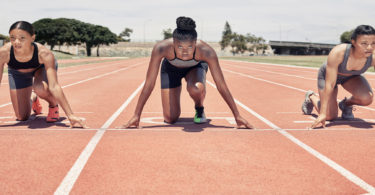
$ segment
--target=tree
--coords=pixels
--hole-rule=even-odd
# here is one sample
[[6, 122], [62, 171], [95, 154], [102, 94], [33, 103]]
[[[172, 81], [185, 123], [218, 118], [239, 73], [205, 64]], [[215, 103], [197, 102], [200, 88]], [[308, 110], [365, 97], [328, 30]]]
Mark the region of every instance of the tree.
[[263, 54], [264, 50], [268, 48], [268, 47], [264, 38], [260, 37], [258, 37], [250, 33], [247, 33], [246, 38], [247, 42], [251, 45], [248, 49], [248, 51], [252, 52], [256, 52], [261, 49]]
[[170, 38], [172, 38], [173, 34], [172, 33], [172, 29], [170, 28], [166, 29], [164, 29], [162, 33], [164, 37], [164, 40]]
[[1, 34], [0, 35], [0, 40], [5, 40], [5, 42], [8, 42], [10, 40], [8, 36]]
[[37, 21], [32, 24], [34, 28], [36, 36], [36, 40], [34, 40], [43, 44], [47, 43], [51, 48], [52, 51], [54, 47], [54, 46], [58, 44], [58, 39], [56, 35], [59, 33], [58, 28], [58, 26], [54, 20], [50, 18], [45, 18]]
[[233, 55], [240, 53], [244, 53], [247, 49], [247, 41], [245, 36], [240, 34], [234, 33], [232, 35], [232, 40], [230, 44], [232, 48], [232, 51]]
[[341, 34], [340, 39], [341, 43], [351, 43], [351, 36], [354, 30], [350, 30], [352, 31], [346, 31]]
[[130, 40], [131, 33], [133, 33], [133, 30], [129, 28], [125, 28], [125, 30], [120, 33], [119, 36], [119, 41], [130, 42], [131, 38]]
[[[100, 45], [108, 45], [113, 43], [117, 43], [117, 38], [116, 34], [112, 33], [107, 27], [96, 25], [95, 27], [93, 41], [93, 46], [97, 46], [97, 56], [99, 56], [99, 49]], [[129, 40], [130, 42], [130, 39]]]
[[[36, 34], [36, 41], [41, 42], [42, 44], [46, 43], [51, 45], [51, 51], [55, 45], [61, 45], [65, 44], [70, 45], [85, 43], [86, 47], [87, 55], [91, 57], [91, 48], [97, 46], [97, 54], [99, 57], [99, 46], [104, 44], [108, 45], [112, 43], [117, 43], [117, 35], [111, 32], [108, 28], [101, 26], [82, 22], [78, 20], [72, 19], [62, 18], [54, 19], [47, 18], [36, 21], [33, 24]], [[130, 29], [131, 33], [133, 31]]]
[[222, 33], [222, 40], [220, 41], [221, 49], [224, 50], [225, 48], [226, 47], [230, 45], [234, 35], [233, 34], [230, 26], [228, 22], [226, 22], [224, 27], [224, 31]]

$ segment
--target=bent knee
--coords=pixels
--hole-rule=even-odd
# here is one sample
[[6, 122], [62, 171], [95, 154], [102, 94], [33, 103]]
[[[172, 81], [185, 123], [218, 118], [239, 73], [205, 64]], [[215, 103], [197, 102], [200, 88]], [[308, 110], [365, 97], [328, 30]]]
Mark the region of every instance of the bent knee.
[[336, 116], [328, 116], [327, 115], [326, 120], [329, 121], [333, 120], [337, 118], [337, 114]]
[[370, 94], [363, 95], [356, 98], [359, 101], [358, 104], [361, 105], [365, 106], [370, 105], [373, 101], [373, 93], [368, 93]]
[[195, 83], [195, 85], [191, 84], [187, 85], [187, 89], [190, 94], [201, 94], [205, 92], [205, 85], [203, 83], [199, 82]]
[[33, 87], [34, 92], [39, 95], [40, 93], [40, 95], [48, 93], [47, 90], [48, 92], [47, 86], [46, 86], [42, 83], [37, 83], [39, 84], [34, 84]]
[[17, 116], [17, 119], [15, 120], [20, 121], [27, 121], [29, 119], [29, 115], [26, 115], [22, 116]]
[[169, 116], [164, 115], [164, 122], [171, 124], [172, 124], [176, 123], [179, 117], [180, 116], [173, 116], [167, 115]]

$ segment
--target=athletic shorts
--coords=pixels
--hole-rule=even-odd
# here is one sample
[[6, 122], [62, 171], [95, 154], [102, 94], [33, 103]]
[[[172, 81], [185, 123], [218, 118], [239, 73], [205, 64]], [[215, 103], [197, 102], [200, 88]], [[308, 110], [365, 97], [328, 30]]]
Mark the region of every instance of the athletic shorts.
[[[317, 83], [319, 89], [322, 90], [325, 88], [325, 84], [326, 70], [326, 66], [325, 64], [321, 66], [318, 72], [318, 76]], [[336, 89], [339, 84], [341, 85], [343, 84], [352, 78], [360, 76], [361, 77], [363, 76], [361, 75], [351, 75], [349, 76], [337, 75], [337, 78], [335, 86]]]
[[[36, 71], [37, 71], [42, 68], [43, 80], [44, 81], [48, 83], [48, 81], [44, 64], [43, 64], [35, 70], [31, 72], [24, 73], [14, 69], [8, 67], [8, 75], [9, 85], [10, 89], [21, 89], [29, 87], [33, 85], [33, 79]], [[56, 60], [55, 65], [56, 70], [58, 69], [58, 65]]]
[[204, 70], [204, 73], [207, 73], [208, 69], [208, 64], [205, 62], [201, 62], [196, 65], [192, 67], [184, 68], [179, 68], [170, 64], [167, 59], [164, 59], [162, 63], [160, 74], [161, 82], [161, 87], [162, 89], [175, 88], [181, 86], [181, 80], [193, 69], [199, 68], [200, 69]]

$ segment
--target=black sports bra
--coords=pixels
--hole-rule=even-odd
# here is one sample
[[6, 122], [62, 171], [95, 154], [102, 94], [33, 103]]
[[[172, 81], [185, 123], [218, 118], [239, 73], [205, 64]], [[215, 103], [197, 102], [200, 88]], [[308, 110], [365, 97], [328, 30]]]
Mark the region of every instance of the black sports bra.
[[15, 57], [14, 52], [13, 46], [11, 46], [10, 53], [10, 59], [8, 65], [9, 68], [14, 69], [23, 69], [38, 68], [41, 64], [39, 63], [38, 54], [38, 48], [36, 44], [34, 43], [32, 43], [34, 47], [34, 50], [33, 55], [31, 60], [27, 62], [21, 62], [17, 61]]

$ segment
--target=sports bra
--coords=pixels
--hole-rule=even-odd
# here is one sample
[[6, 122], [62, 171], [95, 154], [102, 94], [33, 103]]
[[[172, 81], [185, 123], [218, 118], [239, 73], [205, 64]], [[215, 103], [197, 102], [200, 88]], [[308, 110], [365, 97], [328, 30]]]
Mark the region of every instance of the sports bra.
[[36, 44], [34, 43], [32, 43], [34, 47], [34, 51], [33, 54], [32, 59], [27, 62], [21, 62], [17, 61], [15, 57], [14, 52], [13, 46], [11, 46], [10, 53], [10, 59], [8, 63], [8, 67], [12, 69], [22, 69], [37, 68], [42, 65], [39, 63], [38, 54], [38, 48]]
[[346, 48], [346, 49], [343, 62], [339, 65], [338, 69], [338, 73], [348, 74], [355, 75], [359, 75], [367, 71], [367, 69], [371, 66], [372, 62], [372, 55], [368, 57], [366, 63], [361, 70], [353, 70], [351, 71], [347, 70], [347, 64], [350, 52], [350, 50], [352, 46], [351, 44], [348, 44]]
[[175, 58], [172, 60], [170, 60], [166, 59], [170, 62], [169, 63], [179, 68], [187, 68], [192, 67], [200, 63], [200, 61], [195, 60], [195, 59], [196, 47], [193, 54], [193, 58], [190, 60], [184, 60], [177, 58], [177, 56], [174, 48], [174, 52]]

